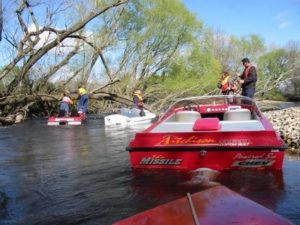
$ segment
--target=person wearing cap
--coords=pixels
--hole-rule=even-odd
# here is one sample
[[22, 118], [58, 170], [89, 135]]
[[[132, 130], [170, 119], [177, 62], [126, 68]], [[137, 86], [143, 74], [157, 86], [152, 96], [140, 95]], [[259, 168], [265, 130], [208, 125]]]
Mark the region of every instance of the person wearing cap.
[[256, 88], [257, 76], [256, 68], [253, 66], [248, 58], [245, 58], [241, 60], [245, 68], [242, 74], [238, 75], [240, 76], [240, 80], [239, 81], [241, 85], [242, 93], [242, 95], [251, 98], [253, 98], [255, 93]]
[[65, 90], [64, 95], [61, 102], [60, 103], [59, 115], [57, 116], [62, 117], [67, 117], [71, 114], [69, 112], [70, 106], [68, 105], [73, 104], [73, 102], [69, 96], [70, 94], [67, 90], [66, 92]]
[[141, 90], [136, 90], [133, 95], [133, 101], [134, 105], [133, 107], [140, 110], [140, 111], [139, 115], [141, 116], [145, 116], [145, 111], [144, 113], [143, 107], [144, 103], [143, 102], [143, 98]]

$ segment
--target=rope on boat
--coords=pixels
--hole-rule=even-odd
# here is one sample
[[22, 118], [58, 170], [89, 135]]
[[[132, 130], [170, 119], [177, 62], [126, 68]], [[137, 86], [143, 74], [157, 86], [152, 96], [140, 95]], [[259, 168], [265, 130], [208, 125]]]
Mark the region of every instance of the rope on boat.
[[192, 213], [195, 225], [200, 225], [196, 212], [194, 206], [190, 193], [187, 193], [187, 196], [189, 204], [191, 208]]

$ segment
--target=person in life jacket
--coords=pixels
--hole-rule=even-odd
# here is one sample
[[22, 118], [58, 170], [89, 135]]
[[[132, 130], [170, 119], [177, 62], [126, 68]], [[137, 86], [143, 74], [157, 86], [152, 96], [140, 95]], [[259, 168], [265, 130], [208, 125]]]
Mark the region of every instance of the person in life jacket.
[[239, 81], [241, 85], [242, 91], [242, 95], [251, 98], [253, 98], [255, 93], [256, 88], [257, 76], [256, 68], [253, 66], [248, 58], [245, 58], [241, 60], [245, 68], [242, 74], [237, 74], [240, 76], [240, 80]]
[[85, 89], [81, 86], [80, 85], [78, 91], [79, 97], [78, 108], [78, 112], [79, 116], [85, 115], [88, 109], [89, 100], [89, 96], [86, 90], [87, 89]]
[[221, 89], [221, 93], [224, 95], [230, 95], [228, 94], [235, 95], [238, 93], [239, 87], [238, 83], [236, 79], [232, 79], [229, 73], [225, 71], [223, 72], [222, 73], [220, 79], [217, 86], [218, 86], [219, 89]]
[[140, 111], [139, 115], [141, 116], [145, 116], [145, 113], [143, 109], [144, 101], [143, 103], [143, 98], [141, 90], [136, 90], [133, 95], [133, 101], [134, 105], [133, 107], [140, 110]]
[[67, 90], [66, 92], [65, 90], [64, 95], [60, 103], [59, 113], [58, 117], [68, 117], [70, 114], [70, 103], [72, 106], [73, 102], [72, 100], [69, 96], [70, 94]]

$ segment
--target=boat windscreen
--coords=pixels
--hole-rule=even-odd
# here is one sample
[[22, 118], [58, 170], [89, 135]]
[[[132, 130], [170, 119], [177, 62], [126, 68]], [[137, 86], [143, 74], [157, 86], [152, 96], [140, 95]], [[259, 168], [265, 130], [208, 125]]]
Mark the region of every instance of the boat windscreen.
[[175, 110], [181, 108], [188, 110], [192, 108], [195, 109], [199, 108], [201, 106], [206, 106], [229, 105], [227, 106], [234, 105], [241, 105], [244, 107], [242, 108], [255, 109], [256, 105], [254, 101], [248, 97], [242, 96], [236, 95], [238, 96], [228, 95], [216, 95], [214, 96], [203, 96], [193, 97], [177, 100], [174, 104], [170, 106], [165, 115], [169, 115], [171, 113]]

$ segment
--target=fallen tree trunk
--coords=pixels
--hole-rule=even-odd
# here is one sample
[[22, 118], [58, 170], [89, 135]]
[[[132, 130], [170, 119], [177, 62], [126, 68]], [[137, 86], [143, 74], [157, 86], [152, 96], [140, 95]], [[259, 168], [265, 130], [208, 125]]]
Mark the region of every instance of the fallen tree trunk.
[[2, 126], [10, 125], [14, 124], [15, 120], [15, 115], [9, 115], [5, 117], [0, 117], [0, 122]]
[[[32, 106], [35, 105], [35, 111], [39, 116], [43, 113], [49, 116], [49, 112], [59, 110], [55, 108], [61, 99], [61, 95], [55, 94], [57, 95], [26, 95], [10, 96], [0, 99], [0, 108], [3, 110], [0, 116], [0, 123], [5, 126], [23, 122], [25, 120], [32, 114]], [[98, 105], [95, 107], [101, 110], [101, 112], [108, 112], [113, 111], [112, 108], [116, 106], [124, 105], [128, 107], [133, 106], [133, 100], [125, 96], [116, 94], [102, 91], [104, 92], [98, 92], [94, 94], [89, 94], [90, 102], [90, 108], [95, 108], [94, 105]], [[6, 112], [4, 109], [8, 105], [15, 108], [14, 110], [10, 110]], [[145, 108], [151, 110], [149, 105], [145, 105]], [[104, 104], [95, 104], [95, 101]], [[13, 113], [9, 112], [13, 111]]]
[[9, 125], [16, 124], [20, 123], [27, 119], [27, 118], [29, 111], [30, 106], [31, 106], [36, 103], [34, 102], [30, 102], [32, 103], [29, 103], [23, 107], [19, 109], [14, 113], [12, 114], [10, 114], [4, 117], [0, 117], [0, 121], [3, 126]]

